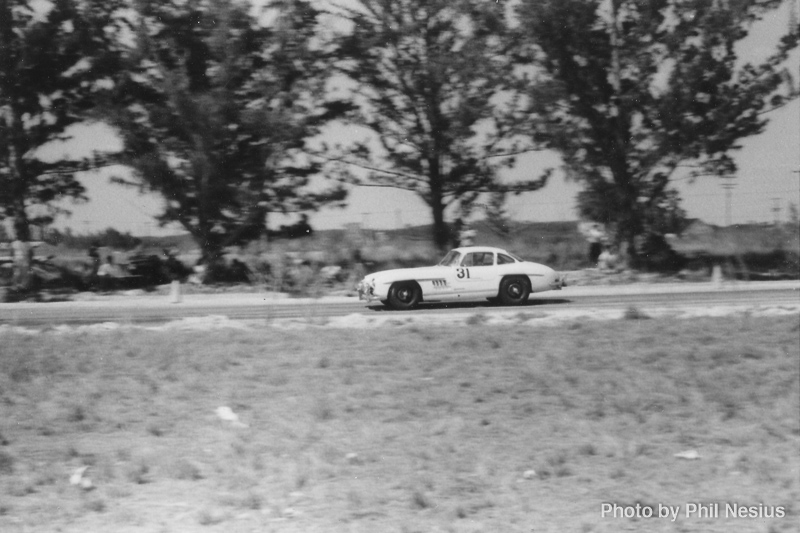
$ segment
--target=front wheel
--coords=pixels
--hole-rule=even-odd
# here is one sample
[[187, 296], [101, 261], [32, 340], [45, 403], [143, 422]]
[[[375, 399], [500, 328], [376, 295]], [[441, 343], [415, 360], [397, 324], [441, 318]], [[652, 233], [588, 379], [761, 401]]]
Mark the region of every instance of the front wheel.
[[399, 282], [392, 285], [389, 291], [388, 298], [388, 302], [391, 307], [398, 310], [410, 310], [417, 306], [421, 299], [421, 291], [419, 286], [413, 282]]
[[530, 293], [530, 289], [527, 278], [519, 277], [506, 277], [501, 282], [499, 292], [499, 300], [505, 305], [520, 305], [526, 301]]

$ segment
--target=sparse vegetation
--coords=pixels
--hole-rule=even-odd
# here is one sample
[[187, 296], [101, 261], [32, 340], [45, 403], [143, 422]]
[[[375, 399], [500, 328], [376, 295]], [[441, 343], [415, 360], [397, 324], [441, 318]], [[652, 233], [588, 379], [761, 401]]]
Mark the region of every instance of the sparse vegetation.
[[638, 320], [648, 319], [652, 318], [639, 308], [635, 306], [629, 306], [624, 313], [623, 318], [627, 320]]
[[[799, 498], [796, 405], [800, 401], [798, 319], [745, 317], [686, 321], [659, 319], [581, 324], [578, 329], [471, 326], [467, 328], [392, 327], [373, 335], [324, 329], [196, 332], [183, 334], [141, 331], [69, 335], [46, 333], [33, 337], [4, 333], [0, 377], [4, 445], [0, 453], [0, 530], [6, 532], [129, 530], [147, 532], [157, 530], [324, 532], [525, 530], [618, 531], [631, 524], [599, 519], [600, 502], [609, 501], [679, 504], [689, 501], [756, 501], [791, 507]], [[94, 490], [69, 485], [70, 473], [85, 465]], [[215, 408], [229, 405], [244, 427], [218, 420]], [[736, 525], [722, 520], [703, 523], [703, 531], [724, 532]], [[698, 449], [697, 461], [676, 459], [675, 452]], [[788, 522], [774, 520], [775, 531], [788, 531]], [[83, 420], [75, 421], [75, 406], [83, 406]]]

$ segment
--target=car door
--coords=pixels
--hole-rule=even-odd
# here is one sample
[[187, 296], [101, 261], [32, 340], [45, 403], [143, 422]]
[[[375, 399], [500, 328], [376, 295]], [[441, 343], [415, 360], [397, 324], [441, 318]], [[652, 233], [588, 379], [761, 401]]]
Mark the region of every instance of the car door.
[[471, 296], [483, 296], [489, 293], [496, 293], [497, 289], [497, 276], [494, 253], [489, 251], [483, 252], [471, 252], [465, 255], [456, 271], [456, 275], [462, 283], [464, 288], [464, 293]]

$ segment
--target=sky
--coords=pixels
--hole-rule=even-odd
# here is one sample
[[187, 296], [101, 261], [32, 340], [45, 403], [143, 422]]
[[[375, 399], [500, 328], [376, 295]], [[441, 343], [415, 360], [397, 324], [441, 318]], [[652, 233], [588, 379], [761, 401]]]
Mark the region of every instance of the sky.
[[[800, 101], [795, 101], [769, 114], [769, 124], [762, 134], [744, 139], [740, 150], [733, 154], [739, 168], [730, 197], [731, 223], [786, 221], [790, 204], [800, 205]], [[80, 175], [90, 201], [78, 204], [67, 202], [62, 205], [72, 212], [71, 216], [60, 216], [53, 225], [58, 229], [71, 228], [74, 233], [94, 232], [110, 227], [137, 235], [162, 235], [184, 231], [178, 226], [159, 227], [152, 217], [159, 212], [162, 203], [158, 196], [139, 194], [136, 190], [108, 182], [113, 174], [127, 176], [127, 170], [120, 166]], [[387, 229], [432, 222], [430, 209], [413, 193], [395, 189], [354, 187], [350, 193], [346, 209], [325, 209], [309, 215], [311, 225], [317, 229], [341, 228], [348, 224], [359, 224], [368, 229]], [[561, 173], [557, 171], [543, 189], [508, 198], [506, 211], [515, 220], [538, 221], [578, 220], [574, 200], [581, 187], [577, 184], [566, 181]], [[726, 221], [726, 195], [719, 178], [707, 177], [693, 181], [681, 180], [674, 182], [683, 199], [682, 205], [690, 217], [723, 226]], [[737, 52], [742, 62], [759, 62], [773, 50], [779, 36], [787, 31], [790, 2], [786, 2], [783, 8], [769, 14], [754, 28], [747, 40], [740, 44]], [[56, 157], [66, 153], [77, 158], [94, 150], [119, 150], [120, 142], [110, 127], [100, 124], [74, 126], [72, 141], [48, 147], [44, 152]], [[536, 177], [545, 169], [559, 164], [559, 157], [551, 152], [534, 152], [518, 158], [516, 167], [504, 171], [503, 179]], [[787, 63], [796, 83], [800, 83], [800, 50], [795, 50]], [[294, 218], [271, 216], [270, 227], [294, 222]], [[346, 130], [332, 132], [342, 143], [348, 135]]]

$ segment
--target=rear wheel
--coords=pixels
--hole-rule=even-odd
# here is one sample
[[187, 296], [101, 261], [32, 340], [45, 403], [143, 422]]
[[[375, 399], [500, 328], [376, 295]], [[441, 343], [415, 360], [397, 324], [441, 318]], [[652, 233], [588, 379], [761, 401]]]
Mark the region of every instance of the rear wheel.
[[530, 288], [527, 278], [516, 276], [504, 278], [501, 282], [499, 292], [499, 300], [505, 305], [520, 305], [526, 301], [530, 293]]
[[407, 310], [415, 308], [421, 300], [421, 291], [419, 285], [414, 282], [397, 282], [391, 286], [388, 296], [388, 304], [393, 308], [399, 310]]

